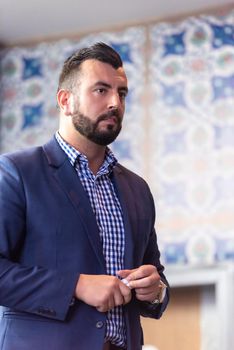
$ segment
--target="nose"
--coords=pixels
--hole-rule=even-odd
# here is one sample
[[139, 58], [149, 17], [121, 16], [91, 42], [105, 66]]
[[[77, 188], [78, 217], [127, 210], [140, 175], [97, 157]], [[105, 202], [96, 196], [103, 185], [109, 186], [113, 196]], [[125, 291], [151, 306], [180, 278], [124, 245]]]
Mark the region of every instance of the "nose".
[[108, 109], [118, 109], [121, 105], [122, 107], [122, 105], [119, 94], [117, 93], [112, 93], [108, 102]]

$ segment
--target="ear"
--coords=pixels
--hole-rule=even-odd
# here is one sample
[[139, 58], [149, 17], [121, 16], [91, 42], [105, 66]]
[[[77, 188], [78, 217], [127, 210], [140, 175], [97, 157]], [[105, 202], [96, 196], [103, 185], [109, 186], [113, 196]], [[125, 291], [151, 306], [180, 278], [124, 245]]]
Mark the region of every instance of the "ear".
[[66, 116], [70, 116], [73, 108], [72, 107], [71, 101], [72, 99], [72, 93], [69, 91], [64, 89], [60, 89], [57, 94], [57, 101], [59, 106], [61, 110]]

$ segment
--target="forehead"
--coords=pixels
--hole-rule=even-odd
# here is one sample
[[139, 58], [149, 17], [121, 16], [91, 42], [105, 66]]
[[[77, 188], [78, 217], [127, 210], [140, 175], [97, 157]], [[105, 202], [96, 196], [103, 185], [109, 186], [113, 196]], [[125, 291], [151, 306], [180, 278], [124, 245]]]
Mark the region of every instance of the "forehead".
[[103, 81], [112, 85], [125, 86], [127, 86], [127, 78], [123, 67], [120, 67], [117, 69], [114, 68], [109, 64], [98, 61], [98, 60], [91, 59], [85, 61], [81, 64], [81, 68], [80, 83], [83, 84], [94, 84], [98, 81]]

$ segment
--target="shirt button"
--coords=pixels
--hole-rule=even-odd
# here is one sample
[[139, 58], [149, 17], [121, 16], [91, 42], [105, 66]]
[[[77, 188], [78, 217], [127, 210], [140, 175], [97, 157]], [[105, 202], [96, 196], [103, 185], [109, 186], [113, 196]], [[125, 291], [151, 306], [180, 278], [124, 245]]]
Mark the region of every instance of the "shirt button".
[[104, 324], [102, 321], [98, 321], [96, 324], [96, 328], [100, 329], [101, 328], [105, 325]]

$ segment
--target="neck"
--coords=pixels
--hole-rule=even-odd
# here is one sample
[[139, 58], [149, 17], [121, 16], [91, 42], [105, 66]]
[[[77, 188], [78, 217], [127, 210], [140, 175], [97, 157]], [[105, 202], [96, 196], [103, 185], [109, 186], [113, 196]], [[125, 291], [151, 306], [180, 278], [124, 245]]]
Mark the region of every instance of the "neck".
[[106, 146], [104, 146], [98, 145], [88, 139], [76, 131], [73, 135], [66, 133], [66, 131], [60, 128], [59, 133], [63, 139], [67, 142], [77, 150], [86, 156], [88, 160], [90, 170], [95, 174], [97, 173], [100, 167], [103, 163], [105, 156]]

